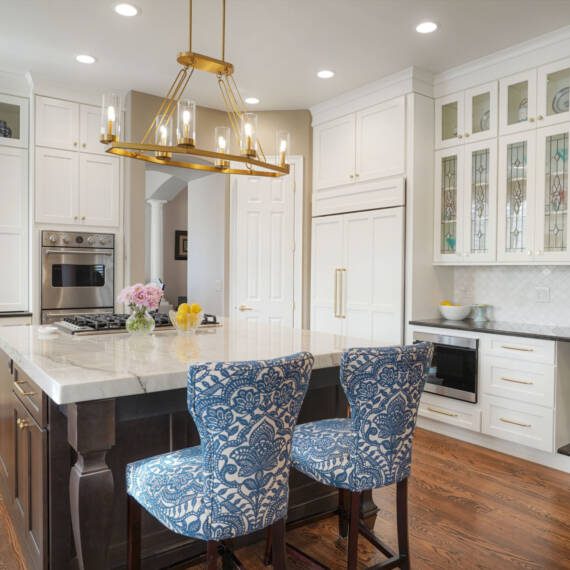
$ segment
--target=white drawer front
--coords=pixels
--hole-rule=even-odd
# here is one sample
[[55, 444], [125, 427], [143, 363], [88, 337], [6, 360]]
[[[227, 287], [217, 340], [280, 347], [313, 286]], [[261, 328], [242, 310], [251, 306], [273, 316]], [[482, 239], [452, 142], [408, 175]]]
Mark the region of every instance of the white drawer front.
[[521, 337], [514, 337], [497, 335], [493, 335], [484, 340], [482, 349], [484, 355], [514, 358], [529, 361], [541, 362], [551, 364], [556, 364], [555, 342], [541, 339], [533, 339]]
[[491, 396], [485, 396], [482, 403], [483, 415], [483, 433], [545, 451], [550, 452], [554, 451], [554, 418], [553, 410], [534, 405]]
[[513, 358], [491, 357], [483, 357], [482, 375], [481, 376], [483, 393], [553, 408], [554, 404], [554, 392], [556, 373], [556, 367], [548, 364], [521, 361]]
[[481, 432], [481, 413], [479, 409], [475, 408], [471, 410], [461, 410], [455, 407], [427, 402], [422, 400], [420, 404], [418, 412], [420, 416], [439, 421], [474, 431]]

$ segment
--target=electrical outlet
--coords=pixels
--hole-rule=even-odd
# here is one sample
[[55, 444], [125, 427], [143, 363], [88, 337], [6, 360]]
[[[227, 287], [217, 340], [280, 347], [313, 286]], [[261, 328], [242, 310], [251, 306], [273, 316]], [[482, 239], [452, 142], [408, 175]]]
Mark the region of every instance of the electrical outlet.
[[548, 287], [536, 287], [535, 290], [535, 298], [536, 302], [539, 302], [546, 303], [550, 302], [550, 288]]

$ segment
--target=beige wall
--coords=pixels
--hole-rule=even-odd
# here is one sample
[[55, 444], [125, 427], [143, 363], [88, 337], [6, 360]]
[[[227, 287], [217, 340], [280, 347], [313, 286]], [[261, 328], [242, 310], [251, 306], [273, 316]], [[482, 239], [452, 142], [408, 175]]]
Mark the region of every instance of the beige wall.
[[[258, 124], [259, 136], [266, 154], [271, 156], [275, 151], [275, 134], [278, 129], [287, 130], [291, 135], [291, 154], [303, 156], [304, 164], [303, 279], [303, 325], [308, 324], [309, 309], [311, 200], [312, 186], [312, 133], [310, 112], [306, 110], [258, 112]], [[127, 281], [132, 282], [144, 280], [145, 276], [144, 231], [145, 226], [144, 217], [145, 204], [144, 199], [144, 164], [140, 161], [127, 160], [126, 176], [127, 266]], [[127, 137], [131, 140], [140, 140], [161, 102], [161, 98], [140, 92], [130, 91], [127, 100]], [[214, 127], [224, 125], [230, 125], [225, 112], [198, 106], [196, 121], [196, 141], [199, 146], [205, 148], [212, 148], [214, 144]], [[232, 138], [232, 146], [237, 143]], [[229, 219], [225, 227], [229, 229]], [[229, 240], [229, 232], [225, 233]]]
[[184, 260], [176, 260], [174, 256], [175, 248], [175, 230], [187, 230], [188, 222], [187, 208], [188, 198], [188, 189], [183, 189], [174, 199], [164, 205], [164, 218], [163, 222], [164, 232], [164, 281], [166, 285], [166, 297], [170, 303], [176, 306], [178, 296], [187, 296], [187, 262]]

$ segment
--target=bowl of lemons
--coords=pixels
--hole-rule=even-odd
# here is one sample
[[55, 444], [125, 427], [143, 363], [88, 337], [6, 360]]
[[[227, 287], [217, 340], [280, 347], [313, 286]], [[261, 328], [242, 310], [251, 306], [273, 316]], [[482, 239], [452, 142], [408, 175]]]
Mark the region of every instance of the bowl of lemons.
[[173, 325], [180, 334], [193, 334], [202, 322], [203, 317], [202, 308], [198, 303], [181, 303], [176, 311], [170, 311], [169, 313], [170, 319]]
[[445, 300], [440, 303], [439, 308], [441, 314], [444, 319], [458, 321], [467, 318], [471, 311], [471, 305], [463, 305], [455, 304], [449, 300]]

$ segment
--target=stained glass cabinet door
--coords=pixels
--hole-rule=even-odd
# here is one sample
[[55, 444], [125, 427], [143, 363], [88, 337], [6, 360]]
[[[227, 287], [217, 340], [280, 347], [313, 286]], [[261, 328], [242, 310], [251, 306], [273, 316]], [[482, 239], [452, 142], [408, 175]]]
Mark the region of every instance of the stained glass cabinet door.
[[464, 146], [465, 166], [464, 176], [465, 182], [464, 218], [466, 222], [464, 226], [465, 234], [463, 239], [464, 247], [464, 259], [465, 263], [491, 262], [496, 260], [496, 225], [497, 203], [497, 141], [487, 141]]
[[465, 91], [465, 120], [464, 118], [465, 130], [464, 137], [465, 143], [480, 141], [496, 137], [497, 133], [498, 115], [498, 82], [491, 82]]
[[537, 143], [536, 160], [537, 164], [536, 183], [536, 235], [535, 242], [536, 246], [534, 254], [536, 260], [555, 261], [570, 261], [568, 237], [568, 184], [569, 140], [570, 130], [567, 125], [555, 125], [537, 130]]
[[537, 87], [537, 127], [563, 123], [570, 120], [570, 58], [538, 68]]
[[497, 255], [498, 261], [524, 263], [532, 261], [534, 254], [534, 232], [536, 212], [535, 174], [536, 160], [535, 148], [536, 144], [536, 131], [528, 131], [523, 133], [501, 137], [499, 141], [498, 172], [498, 218]]
[[435, 175], [435, 210], [434, 263], [456, 263], [463, 260], [464, 209], [463, 194], [464, 190], [463, 157], [463, 147], [457, 147], [453, 149], [436, 152]]

